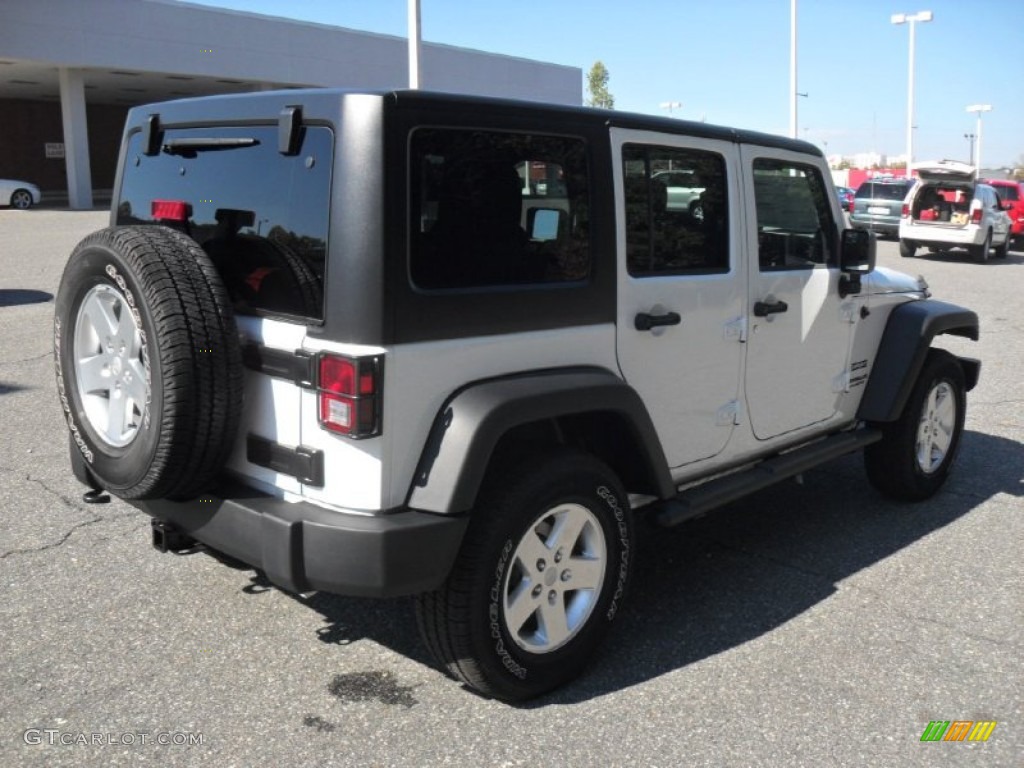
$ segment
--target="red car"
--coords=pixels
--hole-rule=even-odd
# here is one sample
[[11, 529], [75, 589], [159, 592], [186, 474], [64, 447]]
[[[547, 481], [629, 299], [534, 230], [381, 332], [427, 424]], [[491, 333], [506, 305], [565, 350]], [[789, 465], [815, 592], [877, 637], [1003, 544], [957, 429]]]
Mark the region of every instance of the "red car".
[[1006, 210], [1011, 219], [1011, 241], [1015, 250], [1021, 250], [1024, 246], [1024, 183], [1014, 180], [985, 179], [981, 182], [993, 187], [1002, 202], [1007, 203], [1012, 203], [1012, 207]]

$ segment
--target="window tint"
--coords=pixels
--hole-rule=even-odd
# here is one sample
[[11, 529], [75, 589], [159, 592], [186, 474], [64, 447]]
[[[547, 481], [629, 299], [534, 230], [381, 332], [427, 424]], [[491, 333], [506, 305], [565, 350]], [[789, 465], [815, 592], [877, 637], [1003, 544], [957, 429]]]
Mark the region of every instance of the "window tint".
[[627, 268], [630, 275], [637, 276], [668, 274], [724, 272], [729, 269], [727, 183], [724, 159], [716, 153], [696, 150], [634, 145], [627, 145], [623, 148]]
[[754, 161], [753, 168], [758, 231], [759, 261], [762, 270], [811, 268], [834, 261], [836, 232], [826, 187], [817, 168], [778, 160], [761, 158]]
[[912, 185], [912, 183], [904, 182], [878, 182], [866, 181], [861, 184], [855, 195], [856, 198], [862, 198], [886, 200], [897, 200], [902, 201]]
[[548, 284], [585, 280], [590, 274], [588, 186], [585, 143], [581, 139], [476, 130], [418, 129], [412, 135], [410, 151], [410, 275], [415, 286], [430, 290]]
[[[187, 221], [173, 224], [197, 241], [212, 258], [225, 283], [237, 311], [291, 315], [320, 320], [323, 316], [322, 287], [326, 255], [333, 141], [330, 128], [307, 125], [300, 154], [288, 157], [277, 152], [277, 125], [170, 129], [163, 134], [164, 150], [152, 157], [142, 152], [142, 133], [136, 133], [130, 140], [117, 210], [117, 224], [156, 223], [152, 202], [163, 199], [187, 203]], [[241, 139], [235, 147], [215, 149], [201, 144], [202, 139]], [[201, 141], [196, 148], [172, 148], [183, 139]]]
[[1019, 193], [1019, 187], [1016, 185], [994, 185], [993, 187], [1002, 201], [1017, 201], [1021, 199]]

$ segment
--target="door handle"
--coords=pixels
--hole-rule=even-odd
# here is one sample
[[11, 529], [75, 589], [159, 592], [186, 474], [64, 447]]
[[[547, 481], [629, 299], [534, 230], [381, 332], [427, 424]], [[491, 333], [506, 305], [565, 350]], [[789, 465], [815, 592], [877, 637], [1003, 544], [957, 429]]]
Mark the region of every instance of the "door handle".
[[773, 314], [782, 313], [788, 311], [788, 304], [783, 301], [769, 302], [763, 302], [757, 301], [754, 306], [754, 314], [758, 317], [767, 317]]
[[663, 314], [637, 313], [633, 322], [637, 331], [649, 331], [657, 327], [676, 325], [680, 324], [681, 320], [680, 314], [675, 312], [670, 312]]

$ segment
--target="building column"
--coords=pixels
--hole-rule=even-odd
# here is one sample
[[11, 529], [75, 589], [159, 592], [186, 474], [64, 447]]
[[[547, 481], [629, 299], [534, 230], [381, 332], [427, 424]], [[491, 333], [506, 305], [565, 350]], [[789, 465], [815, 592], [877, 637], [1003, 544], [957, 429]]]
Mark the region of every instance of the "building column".
[[69, 201], [70, 207], [76, 209], [88, 209], [93, 207], [91, 174], [83, 75], [81, 71], [62, 67], [59, 71], [60, 96], [62, 116]]

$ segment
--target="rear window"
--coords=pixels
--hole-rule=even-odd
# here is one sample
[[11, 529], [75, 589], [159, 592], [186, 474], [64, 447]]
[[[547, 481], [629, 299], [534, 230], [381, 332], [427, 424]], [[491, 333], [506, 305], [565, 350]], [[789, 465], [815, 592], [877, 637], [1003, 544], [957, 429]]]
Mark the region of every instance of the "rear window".
[[[251, 126], [166, 129], [161, 152], [153, 157], [142, 153], [143, 134], [135, 133], [129, 141], [117, 211], [117, 224], [168, 223], [196, 240], [214, 261], [232, 299], [236, 311], [241, 313], [282, 315], [317, 320], [323, 319], [323, 282], [326, 258], [333, 142], [331, 129], [323, 126], [306, 126], [299, 154], [287, 156], [278, 152], [277, 126]], [[170, 223], [154, 217], [154, 200], [185, 202], [186, 221]]]
[[904, 182], [874, 182], [868, 181], [861, 184], [856, 193], [856, 198], [862, 198], [886, 200], [903, 200], [909, 189], [912, 183]]

